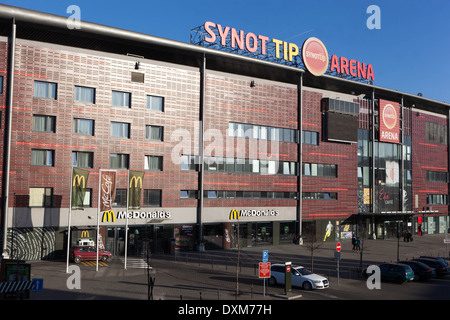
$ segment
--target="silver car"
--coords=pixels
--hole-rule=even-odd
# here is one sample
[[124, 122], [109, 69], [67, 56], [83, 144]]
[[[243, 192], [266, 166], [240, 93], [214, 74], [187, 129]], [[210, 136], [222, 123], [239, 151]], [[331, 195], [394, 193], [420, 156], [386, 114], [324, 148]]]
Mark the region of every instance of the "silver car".
[[[319, 275], [312, 273], [303, 267], [301, 266], [291, 266], [291, 282], [292, 286], [300, 287], [305, 290], [320, 289], [324, 289], [329, 287], [329, 283], [328, 279]], [[281, 264], [275, 264], [271, 266], [271, 276], [269, 279], [269, 285], [281, 284], [285, 284], [285, 265]]]

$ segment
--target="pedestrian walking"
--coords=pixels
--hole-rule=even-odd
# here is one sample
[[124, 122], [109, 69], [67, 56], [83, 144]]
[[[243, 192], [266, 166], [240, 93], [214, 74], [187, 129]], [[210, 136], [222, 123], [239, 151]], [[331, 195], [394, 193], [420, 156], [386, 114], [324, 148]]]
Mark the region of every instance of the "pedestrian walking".
[[359, 237], [356, 239], [356, 251], [360, 251], [361, 247], [360, 248], [361, 241]]
[[355, 251], [356, 249], [356, 238], [354, 234], [352, 236], [352, 251]]

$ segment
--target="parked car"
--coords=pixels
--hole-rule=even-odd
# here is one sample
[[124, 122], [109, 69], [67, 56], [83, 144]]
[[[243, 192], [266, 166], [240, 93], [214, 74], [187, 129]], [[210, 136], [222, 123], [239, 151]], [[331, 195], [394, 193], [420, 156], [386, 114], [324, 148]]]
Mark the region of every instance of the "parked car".
[[449, 266], [447, 261], [445, 259], [437, 257], [427, 256], [420, 256], [420, 258], [432, 259], [441, 261], [443, 263], [448, 267]]
[[[76, 263], [87, 260], [96, 260], [97, 258], [97, 251], [95, 247], [91, 246], [79, 246], [72, 249], [70, 254], [70, 258]], [[106, 251], [100, 250], [98, 254], [99, 259], [105, 262], [111, 258], [111, 253]]]
[[[329, 287], [329, 283], [328, 279], [319, 275], [312, 273], [303, 267], [301, 266], [291, 266], [291, 282], [292, 286], [300, 287], [306, 290], [319, 289], [323, 289]], [[269, 285], [281, 284], [285, 284], [285, 265], [279, 264], [275, 264], [271, 266], [271, 276], [269, 279]]]
[[423, 263], [435, 269], [438, 277], [441, 277], [445, 275], [450, 274], [450, 270], [448, 266], [442, 262], [438, 260], [434, 259], [418, 258], [412, 260], [414, 261], [418, 261]]
[[435, 269], [421, 262], [417, 261], [399, 261], [399, 263], [409, 265], [413, 271], [414, 273], [414, 279], [415, 281], [424, 280], [428, 280], [437, 276]]
[[[397, 263], [386, 263], [378, 265], [379, 269], [380, 267], [381, 279], [383, 281], [391, 281], [399, 283], [408, 282], [414, 280], [414, 273], [410, 266], [405, 264]], [[367, 269], [363, 270], [363, 274], [366, 278], [370, 275], [367, 273]]]

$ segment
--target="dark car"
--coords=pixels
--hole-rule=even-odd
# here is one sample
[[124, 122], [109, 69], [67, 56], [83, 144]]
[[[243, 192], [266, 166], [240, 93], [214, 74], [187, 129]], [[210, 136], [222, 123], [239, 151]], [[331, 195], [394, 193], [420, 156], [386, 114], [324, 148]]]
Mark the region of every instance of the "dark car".
[[448, 263], [445, 259], [437, 257], [427, 256], [420, 256], [420, 258], [430, 259], [434, 260], [438, 260], [445, 264], [448, 268]]
[[[385, 263], [378, 266], [380, 268], [381, 280], [386, 281], [391, 281], [401, 283], [408, 281], [414, 281], [414, 273], [412, 269], [409, 265], [398, 263]], [[365, 271], [364, 269], [363, 274], [366, 278], [369, 276], [366, 269]]]
[[[70, 254], [70, 258], [76, 263], [87, 260], [96, 260], [97, 258], [97, 251], [95, 247], [89, 246], [79, 246], [74, 248], [73, 248]], [[107, 252], [108, 251], [99, 250], [98, 254], [99, 260], [101, 260], [105, 262], [111, 258], [111, 253]]]
[[433, 259], [419, 258], [415, 258], [417, 259], [413, 259], [413, 261], [418, 261], [423, 263], [435, 269], [438, 277], [441, 277], [450, 273], [450, 271], [447, 265], [446, 265], [442, 262], [438, 260]]
[[424, 280], [428, 280], [434, 277], [436, 277], [436, 272], [434, 268], [430, 267], [423, 263], [418, 261], [401, 261], [398, 263], [409, 265], [414, 272], [415, 277], [414, 278], [415, 281]]

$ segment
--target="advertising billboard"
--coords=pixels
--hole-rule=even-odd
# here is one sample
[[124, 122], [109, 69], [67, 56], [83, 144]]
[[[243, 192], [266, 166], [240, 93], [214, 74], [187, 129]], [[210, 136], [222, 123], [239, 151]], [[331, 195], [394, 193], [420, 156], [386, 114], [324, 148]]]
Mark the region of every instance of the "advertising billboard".
[[379, 141], [383, 142], [396, 143], [400, 143], [399, 136], [399, 103], [379, 99], [379, 118], [380, 130]]

